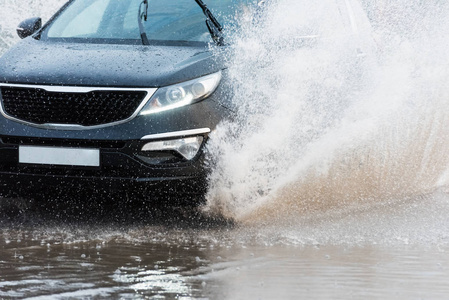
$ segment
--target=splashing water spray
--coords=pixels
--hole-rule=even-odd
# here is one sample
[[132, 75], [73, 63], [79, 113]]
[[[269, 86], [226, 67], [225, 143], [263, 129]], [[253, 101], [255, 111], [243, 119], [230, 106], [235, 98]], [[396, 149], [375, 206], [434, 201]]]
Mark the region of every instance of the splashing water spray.
[[[334, 0], [312, 1], [298, 0], [271, 1], [263, 10], [248, 16], [239, 16], [241, 29], [233, 34], [228, 59], [233, 98], [236, 108], [236, 119], [221, 123], [207, 148], [214, 167], [209, 179], [208, 203], [203, 209], [208, 213], [219, 214], [243, 223], [278, 222], [313, 213], [321, 213], [337, 209], [388, 202], [428, 193], [447, 184], [449, 137], [449, 115], [446, 111], [449, 101], [449, 4], [441, 1], [397, 1], [393, 3], [365, 3], [368, 19], [358, 1]], [[351, 7], [349, 14], [351, 33], [347, 34], [338, 22], [337, 1]]]

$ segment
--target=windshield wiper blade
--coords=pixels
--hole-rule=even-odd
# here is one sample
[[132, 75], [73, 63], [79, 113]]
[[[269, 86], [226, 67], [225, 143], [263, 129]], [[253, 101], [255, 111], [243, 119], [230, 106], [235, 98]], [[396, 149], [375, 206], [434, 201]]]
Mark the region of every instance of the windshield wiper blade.
[[207, 19], [206, 20], [206, 24], [211, 35], [215, 43], [220, 46], [224, 45], [222, 33], [222, 26], [214, 16], [205, 3], [201, 0], [195, 0], [196, 3], [202, 8], [203, 12]]
[[[145, 30], [142, 19], [142, 17], [144, 21], [147, 21], [148, 17], [148, 0], [143, 0], [139, 6], [138, 17], [138, 21], [140, 34], [143, 46], [144, 45], [149, 45], [149, 43]], [[142, 7], [144, 7], [144, 11], [142, 13]]]

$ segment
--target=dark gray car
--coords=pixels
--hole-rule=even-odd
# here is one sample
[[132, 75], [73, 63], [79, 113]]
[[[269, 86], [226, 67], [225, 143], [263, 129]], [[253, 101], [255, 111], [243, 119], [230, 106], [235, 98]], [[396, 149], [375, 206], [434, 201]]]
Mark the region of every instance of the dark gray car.
[[225, 74], [224, 67], [213, 53], [213, 49], [223, 44], [221, 33], [222, 25], [242, 1], [208, 1], [208, 7], [202, 1], [186, 0], [71, 0], [42, 28], [39, 18], [28, 19], [19, 25], [18, 33], [24, 39], [4, 55], [0, 60], [1, 115], [0, 120], [0, 178], [2, 196], [20, 196], [66, 185], [111, 190], [129, 190], [151, 195], [183, 194], [179, 197], [203, 195], [205, 189], [204, 147], [210, 133], [229, 112], [221, 83]]

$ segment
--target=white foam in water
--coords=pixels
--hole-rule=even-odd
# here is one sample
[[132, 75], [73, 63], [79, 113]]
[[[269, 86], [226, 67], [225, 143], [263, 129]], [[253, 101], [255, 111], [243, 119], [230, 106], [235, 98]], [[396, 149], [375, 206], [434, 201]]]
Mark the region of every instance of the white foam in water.
[[[448, 20], [449, 4], [441, 1], [412, 2], [406, 1], [364, 3], [374, 27], [360, 26], [356, 36], [341, 35], [332, 12], [333, 0], [315, 2], [280, 0], [268, 7], [261, 21], [255, 25], [244, 24], [244, 30], [235, 35], [229, 59], [229, 69], [238, 109], [236, 122], [220, 124], [209, 148], [215, 166], [211, 176], [206, 211], [223, 215], [241, 222], [277, 222], [317, 212], [321, 214], [332, 210], [402, 199], [426, 194], [447, 183], [445, 174], [449, 161], [448, 115], [446, 111], [449, 100], [449, 31]], [[356, 1], [348, 1], [356, 6], [352, 14], [355, 19], [363, 20]], [[299, 40], [299, 36], [310, 36], [316, 34], [324, 38]]]

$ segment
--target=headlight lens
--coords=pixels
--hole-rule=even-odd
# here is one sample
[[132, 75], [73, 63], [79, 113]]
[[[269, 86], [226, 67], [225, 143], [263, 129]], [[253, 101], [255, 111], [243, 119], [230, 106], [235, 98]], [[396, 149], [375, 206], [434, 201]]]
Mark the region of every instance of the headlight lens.
[[144, 115], [156, 113], [188, 105], [201, 100], [211, 95], [217, 87], [221, 79], [221, 70], [219, 72], [202, 77], [182, 83], [161, 88], [158, 89], [141, 111], [139, 115]]
[[190, 160], [196, 156], [200, 149], [204, 139], [202, 136], [194, 136], [196, 137], [191, 137], [176, 139], [160, 141], [150, 142], [146, 144], [142, 147], [142, 151], [146, 152], [147, 151], [175, 151], [183, 156], [185, 159]]

